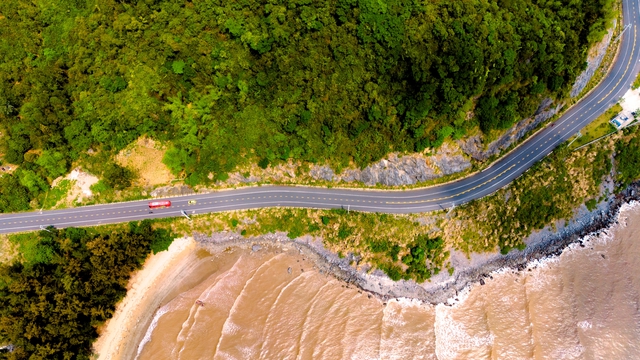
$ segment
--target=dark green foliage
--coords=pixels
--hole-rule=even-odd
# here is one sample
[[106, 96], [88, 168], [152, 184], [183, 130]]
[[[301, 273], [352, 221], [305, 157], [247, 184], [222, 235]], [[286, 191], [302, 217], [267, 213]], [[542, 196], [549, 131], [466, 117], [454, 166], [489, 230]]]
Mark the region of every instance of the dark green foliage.
[[420, 283], [431, 277], [431, 268], [433, 268], [436, 275], [439, 270], [437, 266], [442, 263], [437, 261], [443, 253], [444, 249], [444, 243], [443, 239], [439, 237], [435, 238], [430, 238], [426, 235], [417, 235], [415, 242], [406, 250], [409, 250], [407, 254], [402, 257], [402, 262], [408, 266], [405, 273], [409, 278], [413, 278]]
[[183, 74], [185, 65], [184, 61], [178, 60], [172, 62], [172, 69], [175, 74]]
[[392, 261], [396, 261], [401, 250], [401, 248], [399, 245], [395, 244], [393, 244], [388, 250], [387, 254]]
[[288, 231], [287, 236], [291, 239], [295, 239], [303, 235], [303, 229], [301, 229], [297, 227], [294, 227]]
[[[385, 272], [391, 279], [396, 280], [403, 279], [408, 280], [412, 279], [419, 283], [423, 282], [430, 278], [432, 274], [437, 274], [443, 266], [449, 255], [444, 249], [444, 241], [441, 237], [431, 238], [427, 235], [417, 235], [411, 244], [406, 246], [403, 251], [402, 247], [396, 244], [391, 244], [386, 240], [369, 240], [368, 244], [371, 251], [378, 254], [385, 253], [386, 257], [378, 257], [376, 263], [376, 267]], [[404, 270], [399, 266], [398, 259], [407, 268]], [[397, 258], [402, 250], [404, 255], [399, 259]]]
[[620, 140], [616, 145], [616, 154], [615, 158], [616, 162], [616, 168], [618, 175], [617, 179], [621, 187], [626, 187], [634, 181], [640, 179], [640, 136], [635, 136], [629, 141]]
[[50, 179], [54, 179], [65, 174], [67, 171], [67, 161], [65, 156], [61, 152], [53, 151], [43, 151], [42, 155], [36, 159], [36, 163], [45, 169], [47, 175]]
[[403, 273], [402, 269], [398, 266], [391, 264], [382, 264], [378, 266], [378, 267], [388, 275], [392, 280], [397, 281], [403, 278]]
[[173, 241], [174, 237], [170, 232], [165, 229], [156, 229], [153, 233], [153, 235], [150, 246], [151, 251], [155, 254], [159, 252], [167, 250]]
[[586, 200], [585, 204], [588, 210], [591, 211], [595, 210], [596, 209], [597, 201], [596, 199], [591, 199], [587, 201]]
[[235, 218], [231, 219], [231, 225], [232, 227], [236, 227], [239, 223], [240, 222], [236, 219]]
[[269, 165], [269, 159], [265, 158], [263, 158], [258, 162], [258, 166], [263, 169], [266, 169]]
[[389, 249], [389, 245], [388, 241], [384, 240], [381, 240], [377, 241], [372, 239], [367, 243], [369, 243], [369, 247], [372, 252], [377, 253], [383, 253], [388, 251]]
[[131, 186], [131, 182], [134, 177], [134, 175], [132, 171], [116, 163], [110, 162], [104, 166], [103, 175], [103, 179], [106, 185], [112, 188], [117, 190], [121, 190]]
[[526, 248], [526, 244], [522, 243], [519, 243], [514, 247], [502, 244], [500, 248], [500, 253], [503, 255], [507, 255], [511, 250], [516, 249], [520, 250], [521, 251], [525, 249]]
[[329, 224], [331, 219], [329, 218], [331, 217], [326, 216], [322, 216], [321, 218], [322, 222], [324, 225], [328, 225]]
[[332, 209], [329, 211], [339, 216], [343, 216], [348, 214], [348, 210], [343, 208], [337, 209], [339, 208], [334, 208], [336, 209]]
[[117, 76], [112, 78], [110, 77], [103, 77], [100, 81], [100, 85], [107, 90], [111, 92], [116, 93], [123, 90], [127, 87], [127, 84], [124, 78], [120, 76]]
[[[485, 130], [507, 127], [520, 117], [531, 115], [544, 96], [562, 96], [584, 65], [587, 46], [602, 36], [613, 9], [612, 0], [541, 1], [521, 0], [494, 2], [444, 1], [426, 4], [405, 0], [371, 1], [366, 0], [272, 1], [234, 2], [214, 0], [174, 1], [101, 1], [98, 6], [80, 1], [50, 0], [44, 6], [37, 2], [7, 0], [0, 2], [0, 124], [4, 139], [0, 150], [6, 163], [22, 164], [29, 149], [44, 150], [31, 170], [50, 181], [65, 172], [74, 161], [92, 162], [85, 153], [90, 148], [112, 155], [143, 134], [172, 143], [164, 159], [171, 170], [190, 184], [217, 181], [243, 163], [259, 161], [261, 168], [290, 158], [312, 162], [328, 160], [336, 167], [354, 162], [362, 167], [392, 151], [414, 151], [441, 144], [447, 137], [458, 138], [478, 123]], [[465, 120], [465, 113], [474, 109], [478, 119]]]
[[21, 184], [19, 180], [13, 175], [5, 174], [0, 176], [0, 212], [13, 212], [27, 210], [29, 209], [29, 202], [30, 198], [29, 189]]
[[104, 180], [100, 180], [95, 184], [90, 187], [91, 191], [98, 194], [109, 190], [110, 189], [109, 185], [106, 184]]
[[338, 238], [342, 239], [343, 240], [350, 236], [351, 235], [353, 231], [352, 230], [348, 225], [343, 223], [344, 224], [341, 224], [338, 230]]
[[131, 273], [138, 268], [149, 252], [150, 244], [165, 242], [169, 234], [152, 230], [149, 221], [140, 223], [132, 223], [128, 232], [97, 233], [92, 230], [70, 228], [62, 230], [50, 228], [50, 232], [31, 233], [36, 251], [25, 255], [25, 262], [0, 266], [0, 344], [12, 343], [16, 348], [13, 353], [1, 355], [14, 359], [90, 359], [92, 342], [97, 338], [97, 328], [113, 315], [116, 303], [126, 295], [126, 286]]

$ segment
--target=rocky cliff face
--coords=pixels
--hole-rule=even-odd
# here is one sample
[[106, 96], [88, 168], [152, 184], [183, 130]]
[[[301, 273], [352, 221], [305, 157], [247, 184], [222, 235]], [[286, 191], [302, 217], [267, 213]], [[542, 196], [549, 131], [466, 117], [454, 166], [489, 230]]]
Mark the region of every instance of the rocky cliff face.
[[458, 144], [464, 152], [475, 160], [480, 161], [484, 161], [491, 156], [499, 153], [526, 135], [530, 131], [536, 128], [539, 124], [552, 117], [562, 108], [564, 104], [560, 104], [554, 107], [549, 107], [552, 103], [552, 99], [544, 99], [534, 116], [520, 121], [499, 138], [488, 145], [486, 149], [484, 148], [482, 135], [477, 135], [458, 141]]
[[[523, 137], [530, 131], [534, 130], [539, 124], [554, 116], [563, 107], [562, 103], [554, 106], [552, 99], [547, 98], [542, 101], [534, 116], [520, 121], [499, 138], [488, 145], [485, 148], [482, 135], [477, 135], [458, 141], [458, 144], [466, 154], [475, 160], [480, 161], [484, 161], [488, 158], [501, 152]], [[615, 23], [604, 37], [602, 41], [594, 46], [590, 49], [587, 61], [587, 67], [577, 78], [571, 91], [571, 97], [577, 96], [586, 86], [595, 73], [602, 61], [612, 38], [615, 27]]]
[[438, 151], [436, 155], [428, 156], [421, 154], [415, 154], [400, 156], [391, 153], [387, 158], [370, 165], [364, 169], [348, 169], [337, 175], [329, 166], [314, 166], [310, 172], [312, 178], [337, 182], [342, 181], [349, 182], [358, 181], [370, 186], [380, 184], [391, 186], [409, 185], [433, 179], [465, 170], [471, 166], [470, 161], [455, 144], [444, 144]]
[[605, 55], [612, 38], [616, 26], [616, 22], [614, 18], [614, 22], [608, 33], [604, 36], [603, 40], [594, 46], [589, 51], [587, 61], [587, 68], [577, 77], [570, 93], [570, 97], [577, 97], [586, 86], [600, 65]]
[[149, 194], [153, 197], [161, 197], [174, 196], [194, 194], [196, 192], [192, 188], [186, 185], [177, 185], [175, 186], [166, 186], [155, 189]]

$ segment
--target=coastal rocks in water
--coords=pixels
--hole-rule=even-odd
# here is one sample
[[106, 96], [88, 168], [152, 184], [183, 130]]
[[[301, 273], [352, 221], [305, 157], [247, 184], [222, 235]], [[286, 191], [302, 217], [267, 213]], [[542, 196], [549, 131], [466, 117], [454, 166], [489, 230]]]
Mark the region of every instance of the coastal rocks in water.
[[552, 103], [550, 99], [544, 99], [540, 105], [534, 116], [523, 120], [511, 128], [499, 138], [488, 145], [486, 150], [483, 149], [483, 139], [482, 135], [478, 135], [472, 136], [464, 140], [459, 140], [458, 144], [463, 151], [474, 159], [479, 161], [483, 161], [507, 148], [523, 137], [529, 132], [537, 127], [541, 123], [552, 117], [562, 108], [564, 104], [560, 104], [555, 107], [548, 108]]
[[177, 185], [175, 186], [166, 186], [155, 189], [151, 192], [151, 196], [156, 197], [162, 197], [173, 196], [186, 195], [195, 194], [195, 191], [190, 187], [186, 185]]
[[595, 45], [590, 48], [587, 59], [587, 67], [576, 79], [570, 93], [570, 97], [577, 97], [586, 86], [600, 65], [605, 55], [613, 35], [615, 28], [616, 20], [614, 19], [613, 25], [600, 43]]
[[313, 178], [337, 182], [342, 181], [349, 182], [358, 181], [370, 186], [381, 184], [389, 186], [409, 185], [426, 181], [465, 170], [471, 166], [470, 162], [455, 144], [444, 144], [434, 156], [426, 156], [419, 154], [400, 156], [396, 154], [390, 154], [387, 159], [383, 159], [362, 169], [348, 169], [337, 175], [328, 165], [315, 166], [310, 170], [310, 174]]

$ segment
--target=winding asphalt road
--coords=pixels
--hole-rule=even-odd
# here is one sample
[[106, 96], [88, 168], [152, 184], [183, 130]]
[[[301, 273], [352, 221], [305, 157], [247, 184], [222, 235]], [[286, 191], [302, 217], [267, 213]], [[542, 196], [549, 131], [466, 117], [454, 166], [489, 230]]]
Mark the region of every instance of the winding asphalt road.
[[[434, 187], [412, 190], [354, 190], [305, 187], [265, 186], [246, 188], [171, 198], [172, 204], [170, 208], [155, 210], [150, 214], [147, 200], [89, 206], [69, 209], [9, 214], [0, 215], [0, 233], [8, 233], [35, 230], [51, 225], [56, 227], [87, 226], [156, 218], [181, 216], [183, 210], [189, 215], [232, 210], [272, 207], [343, 208], [358, 211], [394, 213], [423, 212], [444, 209], [486, 196], [508, 184], [557, 147], [616, 103], [630, 87], [640, 70], [640, 51], [638, 47], [640, 8], [637, 0], [623, 0], [623, 23], [632, 25], [622, 36], [620, 51], [610, 72], [597, 88], [570, 109], [554, 124], [539, 132], [485, 170], [463, 179]], [[196, 204], [188, 205], [189, 200], [196, 200]]]

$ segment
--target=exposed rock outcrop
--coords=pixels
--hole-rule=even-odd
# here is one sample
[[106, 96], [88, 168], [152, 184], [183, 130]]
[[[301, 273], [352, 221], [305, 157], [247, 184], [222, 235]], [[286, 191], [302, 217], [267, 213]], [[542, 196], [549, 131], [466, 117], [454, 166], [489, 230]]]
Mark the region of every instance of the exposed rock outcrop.
[[455, 144], [444, 144], [438, 151], [436, 155], [428, 156], [421, 154], [415, 154], [400, 156], [396, 154], [390, 154], [387, 159], [383, 159], [370, 165], [364, 169], [348, 169], [337, 175], [328, 165], [314, 166], [310, 171], [310, 176], [316, 179], [338, 182], [342, 181], [349, 182], [358, 181], [370, 186], [381, 184], [389, 186], [409, 185], [426, 181], [465, 170], [471, 166], [470, 162]]
[[317, 180], [334, 181], [336, 178], [334, 171], [327, 165], [322, 165], [324, 166], [313, 166], [310, 170], [310, 176]]
[[226, 183], [229, 184], [233, 184], [233, 185], [241, 183], [252, 183], [259, 182], [261, 179], [253, 175], [245, 176], [239, 172], [229, 173], [229, 179], [227, 179]]
[[192, 188], [186, 185], [177, 185], [175, 186], [166, 186], [155, 189], [150, 193], [151, 196], [156, 197], [164, 197], [170, 196], [187, 195], [196, 193]]
[[616, 20], [614, 19], [613, 25], [608, 32], [600, 42], [594, 46], [590, 48], [587, 59], [587, 67], [576, 79], [570, 93], [570, 97], [577, 97], [586, 86], [600, 65], [605, 55], [613, 35], [616, 25]]
[[555, 107], [545, 109], [553, 102], [549, 99], [544, 99], [534, 116], [523, 120], [519, 122], [499, 138], [488, 145], [486, 150], [483, 148], [482, 135], [476, 135], [457, 142], [463, 151], [474, 159], [482, 162], [491, 156], [499, 153], [513, 144], [526, 135], [530, 131], [534, 129], [541, 123], [554, 116], [562, 108], [564, 104], [560, 104]]

